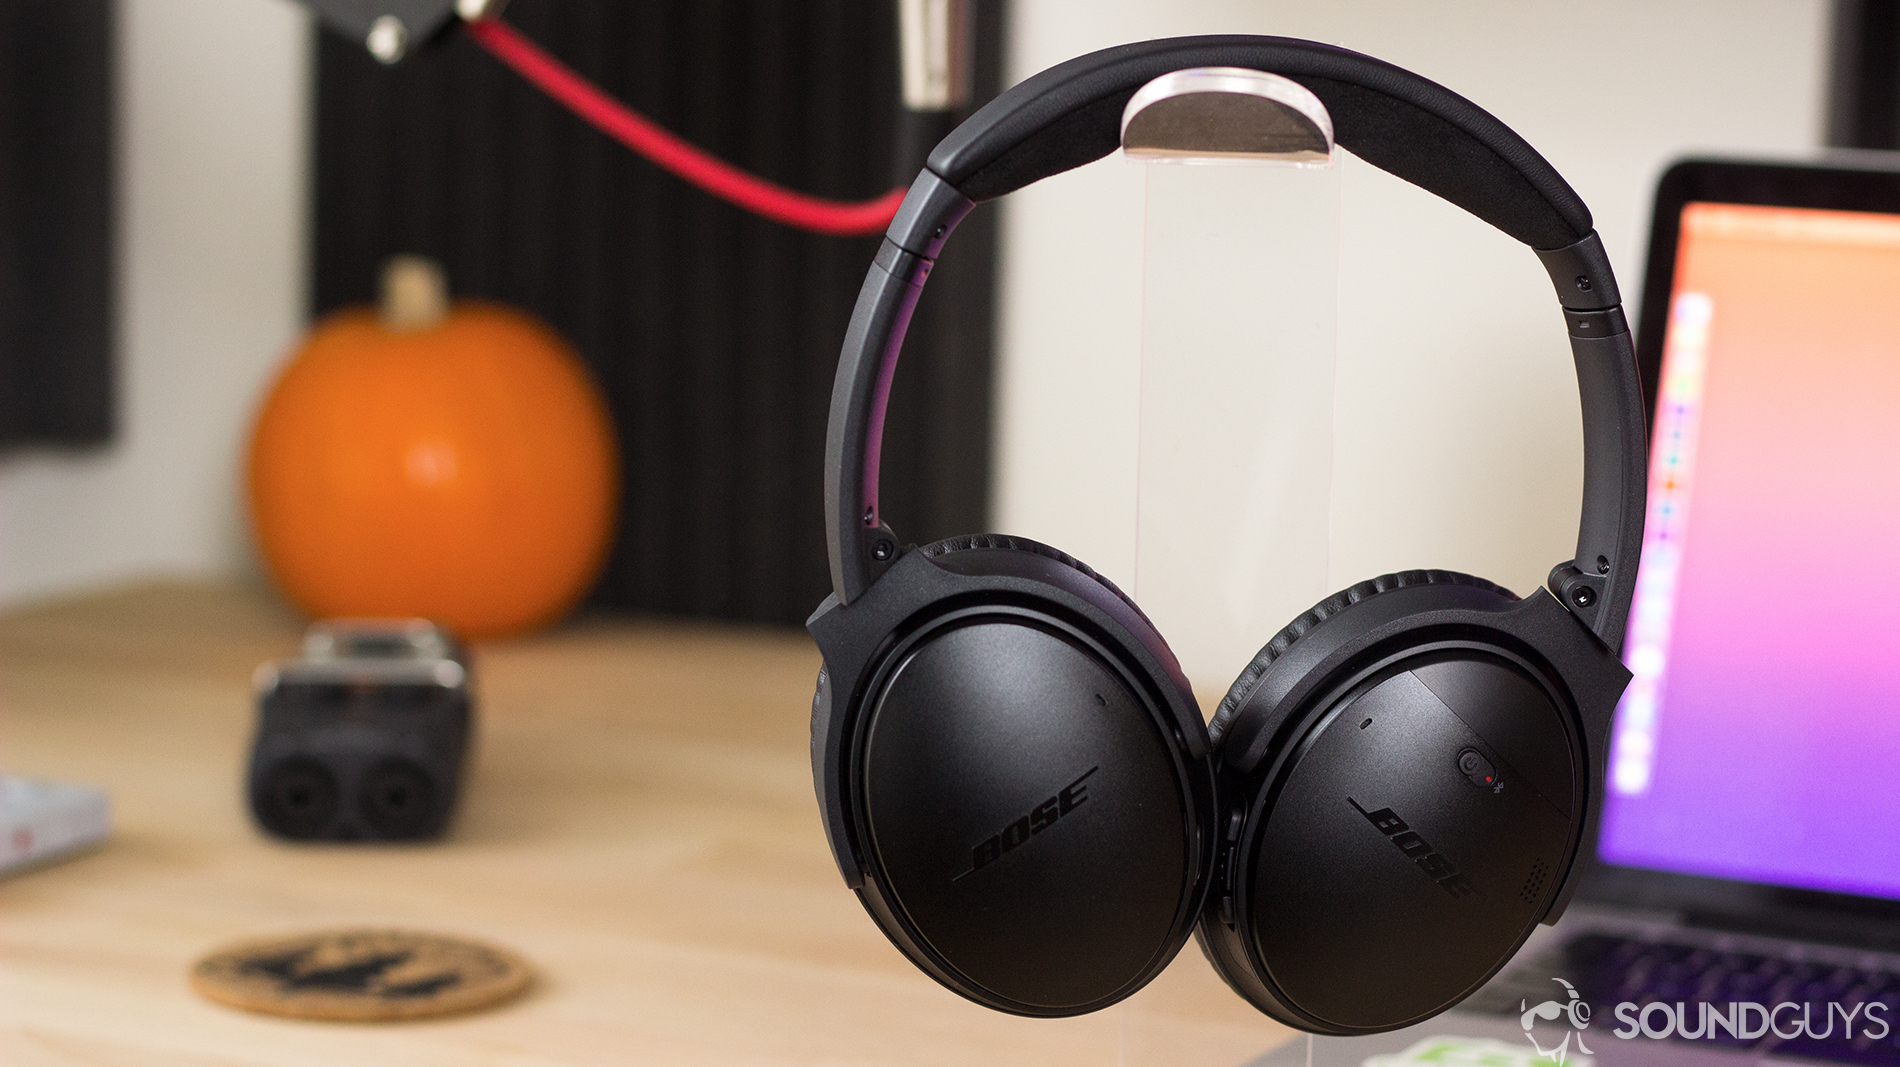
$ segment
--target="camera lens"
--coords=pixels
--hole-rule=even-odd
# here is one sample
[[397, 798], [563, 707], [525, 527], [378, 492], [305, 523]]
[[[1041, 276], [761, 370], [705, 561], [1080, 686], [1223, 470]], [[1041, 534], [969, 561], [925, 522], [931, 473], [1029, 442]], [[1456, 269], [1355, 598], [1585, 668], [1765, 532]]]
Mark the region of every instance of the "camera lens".
[[362, 819], [376, 836], [387, 839], [404, 839], [425, 836], [433, 829], [438, 817], [433, 784], [424, 770], [413, 761], [405, 759], [390, 759], [377, 764], [363, 778], [359, 798]]
[[253, 809], [260, 823], [269, 831], [284, 837], [299, 838], [315, 837], [324, 831], [334, 819], [338, 808], [338, 790], [335, 779], [328, 770], [311, 760], [297, 759], [283, 762], [274, 767], [254, 789]]

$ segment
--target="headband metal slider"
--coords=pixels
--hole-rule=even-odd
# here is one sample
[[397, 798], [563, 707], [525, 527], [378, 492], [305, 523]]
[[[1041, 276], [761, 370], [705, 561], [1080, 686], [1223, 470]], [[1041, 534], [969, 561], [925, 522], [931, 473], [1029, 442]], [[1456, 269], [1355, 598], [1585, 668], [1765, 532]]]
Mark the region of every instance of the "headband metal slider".
[[1172, 72], [1151, 80], [1133, 95], [1123, 111], [1121, 137], [1124, 154], [1142, 161], [1212, 162], [1269, 161], [1309, 167], [1331, 166], [1334, 137], [1332, 120], [1324, 104], [1305, 86], [1279, 75], [1245, 68], [1201, 67]]

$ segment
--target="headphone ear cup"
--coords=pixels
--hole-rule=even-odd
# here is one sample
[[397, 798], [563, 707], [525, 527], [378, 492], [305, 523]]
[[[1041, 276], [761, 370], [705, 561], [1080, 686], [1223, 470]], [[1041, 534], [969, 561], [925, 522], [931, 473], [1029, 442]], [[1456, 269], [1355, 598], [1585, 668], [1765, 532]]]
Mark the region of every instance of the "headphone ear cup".
[[[967, 559], [981, 559], [960, 554], [1001, 552], [1017, 553], [1054, 562], [1087, 579], [1088, 584], [1077, 589], [1105, 610], [1109, 611], [1131, 630], [1136, 638], [1162, 660], [1166, 666], [1161, 683], [1171, 686], [1184, 686], [1177, 657], [1158, 630], [1134, 600], [1109, 579], [1075, 557], [1054, 547], [1028, 538], [999, 534], [976, 534], [945, 538], [916, 550], [924, 556], [954, 567]], [[1183, 694], [1192, 702], [1192, 693]]]
[[[1132, 994], [1162, 969], [1193, 930], [1204, 894], [1214, 813], [1211, 749], [1191, 694], [1160, 634], [1118, 589], [1066, 554], [1025, 539], [989, 535], [953, 539], [904, 554], [846, 613], [901, 620], [884, 635], [854, 643], [881, 649], [859, 670], [840, 671], [830, 682], [850, 697], [849, 726], [819, 744], [841, 748], [842, 794], [822, 800], [849, 823], [862, 867], [861, 900], [896, 946], [941, 983], [979, 1003], [1020, 1014], [1058, 1017], [1096, 1010]], [[845, 662], [819, 618], [812, 627], [832, 666]]]
[[1242, 673], [1216, 716], [1218, 785], [1229, 816], [1213, 893], [1196, 935], [1219, 974], [1256, 1008], [1290, 1025], [1324, 1034], [1374, 1033], [1410, 1025], [1446, 1009], [1480, 986], [1518, 949], [1548, 904], [1549, 889], [1573, 855], [1583, 819], [1581, 748], [1571, 701], [1556, 676], [1513, 628], [1520, 612], [1541, 610], [1483, 579], [1444, 570], [1386, 575], [1333, 595], [1283, 629]]

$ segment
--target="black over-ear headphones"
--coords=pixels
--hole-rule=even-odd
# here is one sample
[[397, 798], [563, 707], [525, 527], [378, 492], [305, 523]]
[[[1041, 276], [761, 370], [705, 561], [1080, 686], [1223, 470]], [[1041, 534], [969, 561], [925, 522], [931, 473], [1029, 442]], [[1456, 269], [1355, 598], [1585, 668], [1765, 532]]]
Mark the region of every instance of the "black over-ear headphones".
[[[1011, 88], [935, 148], [878, 251], [851, 320], [833, 393], [827, 452], [826, 513], [833, 592], [808, 623], [825, 659], [812, 712], [813, 771], [829, 841], [845, 879], [895, 946], [945, 986], [991, 1008], [1028, 1015], [1067, 1016], [1115, 1004], [1157, 975], [1196, 927], [1208, 958], [1236, 991], [1272, 1018], [1311, 1032], [1358, 1035], [1410, 1025], [1454, 1005], [1499, 970], [1539, 921], [1555, 921], [1576, 886], [1580, 847], [1594, 835], [1612, 710], [1629, 676], [1617, 659], [1637, 568], [1645, 493], [1645, 429], [1640, 387], [1616, 284], [1585, 205], [1546, 161], [1497, 119], [1433, 82], [1351, 51], [1287, 38], [1220, 36], [1142, 42], [1073, 59]], [[888, 390], [910, 313], [949, 231], [974, 204], [1104, 156], [1118, 147], [1122, 110], [1139, 87], [1165, 73], [1211, 65], [1268, 71], [1304, 84], [1330, 111], [1339, 145], [1454, 203], [1536, 249], [1557, 288], [1575, 354], [1585, 429], [1585, 488], [1577, 554], [1523, 601], [1486, 580], [1443, 571], [1406, 571], [1354, 585], [1291, 622], [1247, 665], [1207, 728], [1173, 654], [1141, 610], [1112, 584], [1063, 552], [1020, 538], [978, 534], [905, 550], [877, 513], [878, 452]]]

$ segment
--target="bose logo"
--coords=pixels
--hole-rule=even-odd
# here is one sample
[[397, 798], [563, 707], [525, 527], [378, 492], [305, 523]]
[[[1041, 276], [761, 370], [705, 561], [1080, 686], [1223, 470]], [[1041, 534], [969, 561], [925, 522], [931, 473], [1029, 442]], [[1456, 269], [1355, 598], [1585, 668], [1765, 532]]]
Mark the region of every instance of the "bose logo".
[[1415, 860], [1418, 867], [1455, 898], [1478, 895], [1476, 889], [1446, 857], [1436, 851], [1388, 807], [1369, 812], [1348, 796], [1348, 802], [1405, 855]]
[[1099, 770], [1099, 765], [1091, 768], [1055, 795], [1049, 798], [999, 832], [971, 848], [971, 867], [951, 880], [959, 880], [991, 863], [1051, 827], [1061, 818], [1071, 813], [1087, 801], [1086, 780]]

